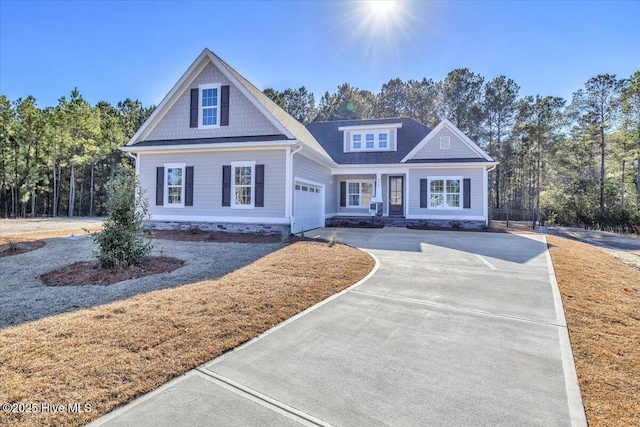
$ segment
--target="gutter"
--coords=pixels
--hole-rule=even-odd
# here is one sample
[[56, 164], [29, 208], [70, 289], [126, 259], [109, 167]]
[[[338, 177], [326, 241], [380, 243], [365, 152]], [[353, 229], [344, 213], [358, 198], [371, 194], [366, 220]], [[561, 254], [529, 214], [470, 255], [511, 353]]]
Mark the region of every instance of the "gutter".
[[291, 152], [289, 161], [290, 167], [290, 181], [288, 186], [289, 200], [290, 200], [289, 207], [289, 212], [287, 212], [287, 215], [290, 219], [290, 228], [293, 229], [294, 218], [293, 217], [293, 200], [294, 194], [293, 189], [294, 185], [293, 162], [293, 156], [297, 153], [303, 149], [303, 145], [299, 144], [297, 148]]

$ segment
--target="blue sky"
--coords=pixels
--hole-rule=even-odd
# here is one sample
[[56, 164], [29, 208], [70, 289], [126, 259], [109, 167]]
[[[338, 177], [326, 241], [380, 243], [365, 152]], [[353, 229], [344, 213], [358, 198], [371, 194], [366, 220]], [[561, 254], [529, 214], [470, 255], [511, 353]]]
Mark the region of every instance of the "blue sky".
[[22, 1], [0, 0], [0, 93], [12, 99], [34, 95], [41, 107], [53, 105], [76, 86], [91, 103], [104, 100], [114, 103], [127, 97], [140, 99], [145, 105], [158, 104], [204, 47], [208, 47], [261, 89], [307, 86], [318, 97], [345, 82], [377, 93], [390, 78], [442, 80], [451, 69], [466, 67], [488, 79], [505, 74], [521, 86], [521, 95], [554, 95], [568, 98], [592, 76], [606, 72], [625, 78], [640, 68], [640, 1], [514, 1], [397, 2], [389, 14], [373, 14], [369, 2], [308, 1], [294, 2], [188, 2], [116, 1], [86, 2]]

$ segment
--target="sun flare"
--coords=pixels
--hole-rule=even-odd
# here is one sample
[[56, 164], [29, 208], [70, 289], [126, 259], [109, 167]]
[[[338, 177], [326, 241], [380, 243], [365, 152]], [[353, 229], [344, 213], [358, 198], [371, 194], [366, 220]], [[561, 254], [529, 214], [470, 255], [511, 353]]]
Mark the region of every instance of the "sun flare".
[[383, 15], [389, 13], [393, 9], [395, 5], [395, 1], [387, 0], [373, 0], [369, 2], [369, 3], [372, 10], [375, 14], [379, 15]]

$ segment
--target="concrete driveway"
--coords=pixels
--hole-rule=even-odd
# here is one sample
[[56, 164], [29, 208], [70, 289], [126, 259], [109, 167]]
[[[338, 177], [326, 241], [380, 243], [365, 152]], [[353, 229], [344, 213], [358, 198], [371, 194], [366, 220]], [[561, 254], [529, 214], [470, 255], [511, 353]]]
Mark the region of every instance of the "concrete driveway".
[[377, 271], [366, 280], [271, 330], [264, 335], [166, 385], [95, 422], [109, 426], [148, 425], [220, 426], [311, 425], [357, 426], [474, 426], [586, 426], [561, 304], [543, 236], [461, 232], [419, 231], [397, 228], [378, 229], [321, 229], [307, 234], [326, 237], [336, 230], [340, 241], [366, 249], [380, 261]]

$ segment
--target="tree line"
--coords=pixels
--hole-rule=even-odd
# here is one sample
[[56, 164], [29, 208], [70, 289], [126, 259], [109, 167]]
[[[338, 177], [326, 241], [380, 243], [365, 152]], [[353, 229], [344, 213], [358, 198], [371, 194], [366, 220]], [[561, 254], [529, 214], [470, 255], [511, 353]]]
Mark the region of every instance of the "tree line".
[[[543, 222], [598, 227], [640, 225], [640, 70], [625, 78], [604, 74], [591, 78], [568, 100], [554, 96], [522, 96], [517, 82], [503, 75], [488, 81], [482, 76], [464, 68], [451, 71], [442, 81], [391, 79], [376, 93], [344, 83], [334, 92], [325, 92], [318, 103], [306, 88], [278, 90], [268, 88], [263, 92], [300, 122], [377, 118], [410, 117], [432, 128], [446, 117], [501, 164], [490, 175], [490, 204], [493, 211], [516, 211], [537, 212]], [[113, 177], [116, 166], [127, 158], [118, 148], [129, 140], [155, 108], [129, 98], [113, 106], [104, 100], [93, 106], [74, 89], [68, 97], [61, 97], [55, 107], [39, 108], [33, 96], [12, 101], [0, 95], [0, 217], [103, 215], [106, 208], [106, 184]]]
[[591, 78], [568, 100], [555, 96], [521, 96], [519, 84], [503, 75], [489, 81], [467, 68], [452, 70], [441, 82], [432, 79], [412, 80], [391, 79], [383, 85], [378, 93], [359, 89], [347, 83], [338, 86], [335, 92], [325, 92], [317, 104], [313, 95], [304, 87], [280, 91], [269, 88], [263, 92], [301, 122], [378, 118], [410, 117], [432, 128], [446, 117], [501, 164], [491, 173], [490, 192], [490, 205], [493, 211], [522, 211], [535, 213], [542, 222], [604, 228], [610, 227], [631, 228], [640, 226], [640, 70], [625, 79], [605, 73]]
[[114, 106], [103, 100], [93, 106], [74, 88], [69, 97], [62, 96], [55, 107], [40, 108], [33, 96], [11, 101], [4, 95], [0, 95], [0, 217], [11, 218], [21, 218], [41, 216], [69, 216], [104, 215], [106, 211], [107, 183], [113, 178], [118, 163], [129, 160], [117, 149], [126, 143], [153, 111], [155, 107], [146, 107], [138, 100], [125, 99]]

